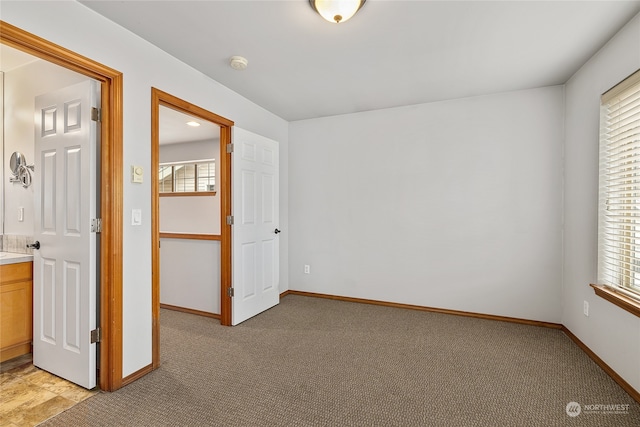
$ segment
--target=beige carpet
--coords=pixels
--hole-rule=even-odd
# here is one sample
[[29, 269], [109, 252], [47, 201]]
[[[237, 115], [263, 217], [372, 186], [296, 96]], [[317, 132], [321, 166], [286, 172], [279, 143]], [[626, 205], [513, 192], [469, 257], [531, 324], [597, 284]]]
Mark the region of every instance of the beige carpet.
[[[289, 295], [276, 307], [236, 327], [221, 327], [216, 320], [165, 310], [161, 312], [161, 368], [115, 393], [100, 393], [46, 422], [45, 426], [434, 426], [640, 426], [640, 406], [560, 331], [501, 322]], [[569, 402], [579, 402], [581, 413], [575, 417], [567, 416], [566, 407]]]

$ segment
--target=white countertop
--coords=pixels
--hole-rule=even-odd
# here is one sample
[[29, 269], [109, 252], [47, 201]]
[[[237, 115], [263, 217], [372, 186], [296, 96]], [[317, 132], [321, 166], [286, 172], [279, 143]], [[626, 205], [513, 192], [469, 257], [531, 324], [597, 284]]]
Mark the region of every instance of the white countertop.
[[8, 252], [0, 252], [0, 265], [12, 264], [16, 263], [27, 262], [33, 261], [33, 255]]

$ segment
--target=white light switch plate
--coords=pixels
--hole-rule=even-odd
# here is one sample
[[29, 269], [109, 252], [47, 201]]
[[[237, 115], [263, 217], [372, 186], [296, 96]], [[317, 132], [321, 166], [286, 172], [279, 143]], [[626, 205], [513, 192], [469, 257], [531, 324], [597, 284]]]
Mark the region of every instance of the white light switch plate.
[[132, 220], [131, 224], [135, 226], [138, 226], [142, 224], [141, 217], [141, 210], [139, 209], [133, 209], [132, 212]]

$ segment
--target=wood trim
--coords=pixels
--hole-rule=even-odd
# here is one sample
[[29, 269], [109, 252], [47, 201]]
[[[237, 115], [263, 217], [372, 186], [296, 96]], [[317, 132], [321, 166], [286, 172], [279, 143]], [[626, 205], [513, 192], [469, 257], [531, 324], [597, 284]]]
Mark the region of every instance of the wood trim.
[[107, 363], [100, 362], [100, 388], [107, 391], [113, 391], [122, 387], [123, 339], [123, 274], [122, 270], [123, 258], [123, 143], [123, 75], [119, 73], [108, 83], [103, 85], [102, 107], [101, 203], [102, 231], [101, 235], [100, 312], [100, 325], [103, 331], [100, 346], [100, 361], [107, 359]]
[[563, 325], [560, 329], [573, 341], [599, 366], [621, 387], [637, 402], [640, 403], [640, 392], [637, 391], [618, 374], [605, 362], [598, 356], [585, 344], [567, 328]]
[[115, 76], [122, 74], [118, 71], [83, 56], [72, 51], [12, 25], [4, 21], [0, 21], [0, 42], [4, 44], [25, 52], [65, 68], [103, 82], [110, 80]]
[[590, 285], [594, 290], [596, 295], [610, 302], [628, 312], [640, 318], [640, 303], [634, 300], [603, 285], [598, 285], [592, 284]]
[[291, 290], [284, 292], [288, 295], [298, 295], [342, 301], [376, 305], [390, 307], [407, 309], [444, 314], [475, 318], [489, 320], [493, 320], [555, 329], [561, 329], [563, 325], [555, 323], [532, 320], [502, 316], [438, 308], [398, 303], [375, 300], [340, 296], [300, 291]]
[[151, 364], [150, 364], [138, 370], [133, 373], [122, 379], [122, 387], [132, 383], [153, 371], [153, 368]]
[[231, 154], [226, 152], [226, 146], [232, 142], [232, 130], [231, 126], [221, 128], [220, 143], [220, 186], [219, 188], [221, 196], [221, 216], [220, 220], [221, 226], [221, 285], [220, 291], [221, 311], [221, 317], [220, 321], [223, 326], [232, 326], [232, 302], [231, 298], [227, 292], [227, 289], [233, 286], [232, 281], [232, 227], [226, 221], [226, 217], [232, 214], [232, 159]]
[[31, 345], [31, 339], [30, 342], [20, 343], [14, 345], [0, 350], [0, 363], [1, 363], [19, 356], [27, 354], [32, 352]]
[[[159, 212], [159, 180], [158, 173], [151, 173], [151, 191], [152, 195], [151, 206], [151, 225], [152, 231], [151, 249], [152, 263], [152, 369], [157, 369], [160, 365], [160, 327], [159, 323], [160, 309], [160, 262], [159, 251], [160, 247]], [[159, 166], [159, 110], [161, 102], [160, 92], [152, 87], [151, 92], [151, 171], [157, 171]]]
[[182, 307], [166, 304], [161, 303], [159, 308], [169, 310], [182, 312], [190, 314], [217, 319], [220, 320], [220, 314], [203, 311]]
[[101, 167], [101, 191], [100, 195], [102, 224], [103, 228], [100, 241], [100, 325], [103, 331], [102, 340], [100, 344], [100, 370], [99, 387], [106, 391], [112, 391], [122, 387], [122, 250], [123, 210], [123, 167], [122, 144], [123, 112], [123, 82], [122, 73], [0, 20], [0, 43], [7, 45], [97, 80], [101, 82], [102, 100], [101, 145], [100, 157]]
[[603, 105], [611, 101], [625, 92], [635, 85], [640, 83], [640, 68], [636, 71], [628, 76], [620, 82], [606, 92], [601, 96], [601, 101]]
[[[221, 309], [220, 320], [222, 325], [230, 325], [231, 313], [230, 297], [226, 293], [226, 287], [230, 286], [231, 268], [231, 227], [226, 225], [225, 217], [231, 214], [230, 196], [231, 192], [230, 172], [231, 155], [226, 153], [226, 145], [230, 142], [231, 128], [234, 122], [153, 87], [151, 87], [151, 164], [152, 170], [157, 170], [159, 163], [159, 111], [160, 105], [212, 122], [220, 127], [220, 151], [219, 166], [221, 171], [218, 191], [221, 195], [221, 232], [220, 236], [221, 246]], [[152, 209], [152, 351], [152, 369], [160, 367], [160, 330], [159, 326], [160, 306], [160, 267], [159, 249], [160, 235], [158, 214], [159, 210], [159, 186], [157, 174], [151, 174], [152, 199], [151, 203]], [[224, 321], [228, 318], [229, 322]]]
[[289, 290], [287, 290], [285, 291], [281, 293], [280, 292], [280, 297], [281, 299], [290, 294], [292, 292]]
[[214, 191], [204, 191], [202, 192], [161, 192], [159, 193], [159, 197], [188, 197], [209, 196], [214, 196], [218, 193]]
[[161, 105], [175, 110], [181, 112], [198, 117], [202, 119], [216, 124], [221, 127], [230, 127], [234, 125], [233, 121], [216, 114], [198, 106], [174, 96], [166, 92], [164, 92], [152, 86], [152, 93], [155, 93]]
[[221, 239], [221, 235], [207, 234], [185, 233], [160, 232], [159, 238], [178, 239], [195, 240], [199, 240], [220, 241]]

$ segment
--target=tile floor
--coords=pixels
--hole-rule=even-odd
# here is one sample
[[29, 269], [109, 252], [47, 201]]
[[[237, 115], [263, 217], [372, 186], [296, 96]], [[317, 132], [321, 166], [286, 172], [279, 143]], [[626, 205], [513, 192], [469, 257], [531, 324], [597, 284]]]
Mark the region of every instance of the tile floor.
[[0, 364], [0, 427], [34, 426], [58, 414], [80, 402], [96, 394], [98, 390], [87, 390], [35, 367], [31, 362], [31, 355], [26, 355]]

